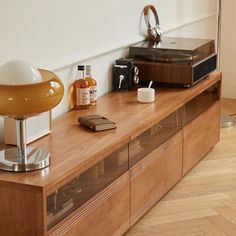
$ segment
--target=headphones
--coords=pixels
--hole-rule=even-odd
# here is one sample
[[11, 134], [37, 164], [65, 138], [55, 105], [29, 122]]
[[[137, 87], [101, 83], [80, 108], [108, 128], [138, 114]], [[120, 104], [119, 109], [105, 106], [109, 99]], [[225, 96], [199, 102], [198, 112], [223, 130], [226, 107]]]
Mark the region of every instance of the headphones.
[[[156, 10], [154, 6], [152, 5], [149, 5], [145, 6], [143, 11], [144, 15], [144, 17], [147, 27], [147, 38], [150, 40], [160, 40], [162, 35], [162, 32], [159, 23], [159, 18]], [[151, 10], [154, 16], [156, 24], [154, 27], [152, 27], [149, 21], [149, 10]]]

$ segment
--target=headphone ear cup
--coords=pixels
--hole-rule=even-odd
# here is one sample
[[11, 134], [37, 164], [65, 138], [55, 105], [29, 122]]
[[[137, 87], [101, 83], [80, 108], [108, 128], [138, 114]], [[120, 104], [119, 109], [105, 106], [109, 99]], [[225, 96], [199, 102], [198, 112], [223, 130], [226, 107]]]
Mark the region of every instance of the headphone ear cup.
[[151, 28], [147, 29], [147, 39], [149, 40], [153, 40], [157, 41], [161, 40], [161, 35], [163, 34], [160, 34], [158, 30], [154, 27], [155, 28]]
[[148, 29], [147, 30], [148, 39], [150, 40], [153, 40], [157, 38], [157, 36], [156, 32], [154, 28], [150, 28]]
[[157, 29], [153, 28], [151, 30], [153, 38], [155, 38], [156, 39], [158, 35], [156, 30]]

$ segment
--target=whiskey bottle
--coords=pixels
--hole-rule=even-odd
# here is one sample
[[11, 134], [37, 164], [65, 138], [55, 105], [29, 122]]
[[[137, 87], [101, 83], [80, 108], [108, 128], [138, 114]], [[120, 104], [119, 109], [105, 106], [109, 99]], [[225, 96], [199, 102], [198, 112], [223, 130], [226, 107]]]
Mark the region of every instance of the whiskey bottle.
[[85, 80], [89, 83], [90, 89], [89, 88], [90, 100], [90, 105], [95, 105], [97, 101], [97, 84], [96, 80], [92, 78], [91, 71], [91, 65], [86, 65], [86, 71], [85, 69], [86, 73]]
[[90, 88], [89, 83], [88, 81], [84, 79], [84, 72], [85, 66], [83, 65], [79, 65], [78, 68], [78, 76], [74, 83], [73, 83], [75, 94], [75, 104], [74, 109], [85, 109], [89, 107], [90, 101], [89, 90]]

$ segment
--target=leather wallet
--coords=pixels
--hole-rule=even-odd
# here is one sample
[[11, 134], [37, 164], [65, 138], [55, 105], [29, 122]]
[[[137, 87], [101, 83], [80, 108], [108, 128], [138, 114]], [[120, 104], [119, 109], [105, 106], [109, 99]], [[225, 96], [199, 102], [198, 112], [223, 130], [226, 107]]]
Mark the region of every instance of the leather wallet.
[[98, 115], [88, 115], [84, 116], [79, 116], [78, 118], [78, 122], [83, 125], [94, 131], [101, 131], [105, 130], [114, 129], [116, 128], [116, 123], [112, 121], [105, 117]]

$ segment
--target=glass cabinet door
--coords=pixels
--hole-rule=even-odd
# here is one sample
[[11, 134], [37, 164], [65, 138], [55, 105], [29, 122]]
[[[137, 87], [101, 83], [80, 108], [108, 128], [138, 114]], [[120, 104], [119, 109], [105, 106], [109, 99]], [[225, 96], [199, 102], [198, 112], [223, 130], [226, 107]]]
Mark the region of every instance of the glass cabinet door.
[[164, 142], [169, 138], [179, 131], [181, 128], [181, 115], [182, 109], [180, 109], [175, 112], [171, 114], [156, 124], [146, 131], [141, 134], [136, 138], [130, 142], [129, 147], [129, 167], [131, 167], [140, 160], [147, 156], [150, 153]]
[[48, 230], [52, 227], [66, 216], [83, 204], [96, 194], [106, 187], [109, 184], [128, 170], [128, 144], [126, 144], [92, 167], [75, 178], [71, 181], [61, 187], [47, 197], [47, 208]]
[[219, 84], [217, 83], [207, 89], [197, 96], [187, 103], [185, 105], [183, 108], [183, 126], [184, 126], [199, 115], [200, 113], [204, 111], [212, 105], [213, 105], [215, 101], [219, 100]]

